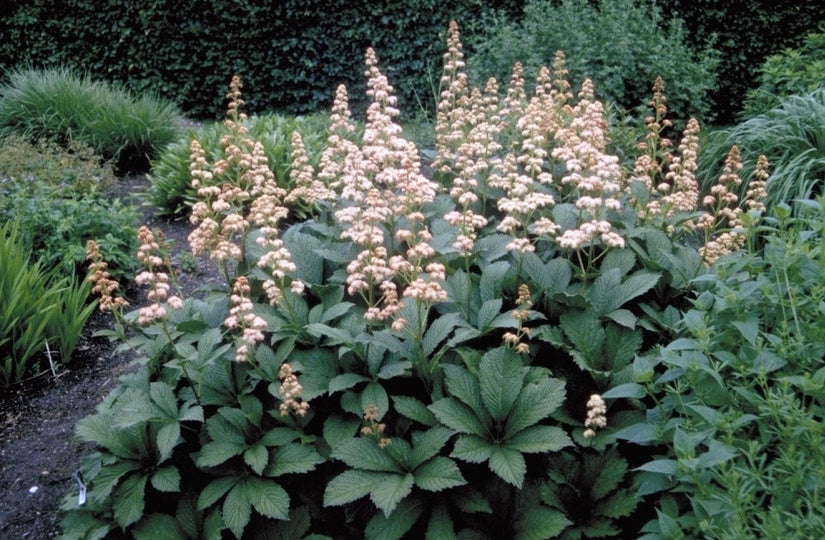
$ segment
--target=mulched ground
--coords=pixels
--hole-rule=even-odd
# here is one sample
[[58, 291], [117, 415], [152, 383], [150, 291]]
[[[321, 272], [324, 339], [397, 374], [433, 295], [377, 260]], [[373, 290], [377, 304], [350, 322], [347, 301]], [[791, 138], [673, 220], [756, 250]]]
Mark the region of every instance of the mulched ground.
[[[130, 357], [113, 353], [115, 346], [106, 339], [92, 336], [97, 330], [111, 326], [111, 316], [95, 312], [87, 325], [73, 357], [54, 377], [50, 372], [6, 389], [0, 388], [0, 540], [53, 538], [59, 534], [56, 512], [65, 496], [76, 496], [73, 473], [78, 470], [80, 460], [89, 449], [74, 438], [74, 427], [78, 420], [93, 412], [96, 405], [117, 386], [118, 377], [132, 369]], [[167, 221], [153, 218], [149, 209], [144, 210], [143, 223], [162, 230], [173, 241], [177, 251], [186, 250], [191, 225], [186, 221]], [[207, 261], [200, 261], [199, 271], [181, 275], [179, 281], [185, 290], [192, 290], [202, 283], [218, 278]], [[147, 186], [144, 176], [122, 178], [114, 195], [139, 201], [135, 194]], [[130, 291], [132, 305], [140, 305], [139, 290]]]

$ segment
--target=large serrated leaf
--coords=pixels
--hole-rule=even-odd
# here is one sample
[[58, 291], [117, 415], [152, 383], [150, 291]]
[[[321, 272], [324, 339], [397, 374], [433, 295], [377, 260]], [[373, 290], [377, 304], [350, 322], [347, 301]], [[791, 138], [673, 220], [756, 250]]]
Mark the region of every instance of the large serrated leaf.
[[557, 510], [539, 506], [539, 507], [530, 508], [529, 511], [524, 512], [517, 526], [518, 530], [515, 536], [515, 540], [544, 540], [550, 538], [558, 538], [561, 533], [572, 523], [563, 513]]
[[627, 472], [628, 468], [627, 461], [614, 450], [611, 450], [602, 455], [589, 455], [585, 456], [584, 465], [584, 469], [588, 484], [591, 486], [590, 493], [593, 500], [599, 500], [618, 487]]
[[197, 467], [211, 467], [220, 465], [232, 458], [239, 455], [245, 450], [245, 446], [234, 442], [226, 441], [212, 441], [202, 446], [199, 454], [196, 460]]
[[487, 413], [481, 398], [479, 382], [476, 376], [472, 374], [465, 368], [455, 365], [446, 364], [441, 367], [445, 375], [445, 384], [450, 395], [451, 395], [470, 407], [478, 415], [486, 421]]
[[612, 250], [607, 252], [601, 263], [600, 268], [601, 272], [604, 272], [610, 269], [618, 269], [621, 275], [626, 275], [636, 264], [636, 255], [630, 250]]
[[147, 477], [140, 474], [131, 474], [122, 481], [113, 495], [113, 502], [114, 520], [121, 527], [125, 528], [139, 520], [143, 515], [145, 504], [145, 492]]
[[537, 423], [552, 414], [564, 401], [566, 393], [564, 387], [564, 382], [557, 379], [549, 378], [525, 386], [520, 393], [505, 423], [504, 434], [505, 439], [511, 438], [524, 429]]
[[619, 269], [615, 268], [611, 268], [599, 275], [587, 291], [586, 297], [589, 299], [593, 315], [602, 316], [617, 309], [622, 304], [616, 305], [616, 296], [618, 288], [621, 283], [621, 274]]
[[245, 528], [251, 518], [251, 502], [248, 497], [248, 490], [245, 489], [245, 483], [237, 483], [227, 494], [222, 509], [222, 515], [224, 523], [237, 538], [241, 538]]
[[628, 516], [634, 511], [640, 500], [636, 493], [630, 490], [623, 489], [618, 491], [600, 504], [600, 513], [606, 517], [615, 519]]
[[442, 504], [437, 506], [432, 510], [425, 535], [425, 540], [456, 540], [457, 538], [455, 533], [453, 521], [450, 516], [446, 505]]
[[270, 465], [265, 470], [265, 476], [269, 476], [276, 477], [285, 474], [305, 473], [314, 470], [317, 465], [325, 461], [310, 445], [292, 443], [278, 448], [273, 452]]
[[479, 382], [480, 394], [485, 407], [495, 422], [500, 422], [507, 417], [521, 390], [524, 376], [523, 364], [517, 353], [508, 348], [499, 347], [485, 353], [479, 365]]
[[290, 499], [287, 493], [280, 485], [273, 481], [256, 477], [250, 477], [245, 481], [244, 488], [245, 495], [254, 509], [262, 515], [274, 519], [284, 520], [288, 519], [289, 503]]
[[317, 252], [322, 244], [320, 240], [313, 236], [299, 232], [296, 227], [288, 229], [283, 238], [284, 245], [291, 255], [292, 260], [296, 267], [295, 275], [300, 277], [305, 283], [314, 284], [319, 284], [323, 282], [324, 258]]
[[504, 279], [511, 269], [511, 264], [506, 261], [498, 261], [483, 268], [480, 279], [479, 288], [482, 302], [501, 297], [503, 284]]
[[245, 450], [243, 454], [244, 461], [256, 474], [260, 475], [262, 474], [269, 461], [269, 453], [265, 445], [259, 443]]
[[150, 384], [150, 396], [152, 400], [163, 412], [167, 419], [177, 419], [178, 415], [178, 403], [172, 387], [165, 383], [161, 382], [154, 382]]
[[437, 420], [433, 414], [424, 403], [413, 397], [409, 396], [392, 396], [392, 399], [395, 411], [405, 417], [420, 423], [426, 426], [434, 426]]
[[158, 431], [156, 438], [156, 442], [159, 454], [158, 462], [161, 463], [170, 457], [174, 448], [180, 440], [180, 424], [176, 421], [164, 423]]
[[567, 446], [571, 446], [573, 442], [564, 430], [555, 426], [547, 426], [539, 425], [526, 428], [511, 438], [506, 440], [506, 446], [525, 453], [555, 452]]
[[380, 514], [376, 514], [369, 522], [365, 530], [365, 540], [399, 540], [404, 537], [418, 520], [424, 509], [420, 501], [416, 499], [405, 499], [398, 504], [394, 511], [390, 515]]
[[621, 283], [615, 297], [614, 308], [607, 310], [608, 312], [617, 309], [629, 301], [642, 295], [654, 287], [655, 287], [661, 277], [661, 274], [645, 271], [640, 271], [635, 273]]
[[494, 447], [491, 452], [488, 463], [491, 470], [498, 476], [506, 482], [515, 486], [521, 488], [526, 472], [526, 463], [521, 453], [513, 449], [505, 447]]
[[383, 479], [374, 486], [370, 494], [370, 498], [375, 505], [387, 516], [391, 514], [401, 500], [403, 500], [411, 491], [414, 484], [414, 476], [410, 473], [405, 474], [393, 474], [385, 475]]
[[485, 301], [482, 305], [477, 314], [477, 327], [482, 330], [484, 330], [490, 327], [493, 321], [499, 314], [503, 305], [503, 300], [500, 298], [496, 298]]
[[576, 350], [584, 359], [587, 368], [594, 368], [604, 362], [601, 354], [603, 344], [605, 340], [605, 332], [598, 318], [588, 311], [569, 311], [560, 316], [560, 324], [564, 333], [571, 342]]
[[448, 337], [458, 325], [461, 317], [456, 313], [450, 313], [440, 316], [432, 322], [427, 329], [422, 339], [421, 344], [424, 354], [428, 357], [434, 353], [439, 345], [448, 338]]
[[489, 459], [494, 447], [489, 441], [478, 436], [472, 435], [465, 435], [461, 434], [456, 441], [450, 456], [471, 463], [481, 463]]
[[454, 434], [452, 430], [440, 426], [436, 426], [424, 432], [415, 432], [412, 436], [413, 449], [410, 456], [410, 467], [414, 468], [437, 454], [446, 443]]
[[376, 441], [370, 438], [354, 438], [342, 442], [333, 449], [332, 456], [333, 457], [342, 461], [351, 467], [361, 469], [372, 471], [387, 472], [399, 472], [402, 470], [399, 464], [383, 449], [379, 447]]
[[359, 499], [369, 494], [376, 485], [386, 477], [386, 473], [360, 470], [347, 470], [334, 478], [328, 483], [324, 493], [323, 502], [324, 506], [337, 506], [346, 504]]
[[197, 503], [197, 509], [202, 511], [216, 503], [219, 500], [238, 482], [238, 478], [228, 477], [222, 477], [214, 480], [204, 487], [200, 492]]
[[440, 423], [460, 433], [473, 434], [481, 436], [486, 433], [486, 427], [470, 408], [457, 400], [452, 398], [444, 398], [428, 406]]
[[161, 492], [180, 492], [180, 474], [178, 468], [175, 466], [168, 466], [157, 469], [152, 475], [150, 481], [152, 487]]
[[343, 441], [352, 438], [361, 425], [360, 421], [351, 417], [344, 417], [336, 415], [331, 415], [325, 420], [323, 428], [323, 438], [329, 446], [334, 447]]
[[370, 380], [369, 378], [359, 374], [353, 373], [344, 373], [335, 376], [328, 382], [328, 390], [330, 395], [334, 393], [350, 389], [359, 383]]
[[435, 492], [466, 484], [466, 480], [463, 477], [458, 467], [454, 461], [448, 458], [441, 456], [436, 456], [414, 470], [413, 473], [416, 485], [420, 488], [427, 491]]

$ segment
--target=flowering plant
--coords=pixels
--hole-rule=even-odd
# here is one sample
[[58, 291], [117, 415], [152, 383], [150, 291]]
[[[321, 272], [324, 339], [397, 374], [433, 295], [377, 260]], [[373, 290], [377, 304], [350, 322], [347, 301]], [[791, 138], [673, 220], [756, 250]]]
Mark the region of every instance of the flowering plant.
[[[316, 167], [305, 158], [301, 137], [294, 137], [290, 183], [275, 177], [259, 142], [250, 137], [244, 124], [240, 79], [233, 79], [220, 159], [212, 160], [193, 140], [189, 170], [200, 199], [192, 208], [192, 250], [209, 256], [225, 275], [226, 288], [183, 300], [170, 293], [160, 244], [142, 228], [140, 281], [150, 287], [149, 306], [120, 317], [138, 327], [139, 337], [130, 339], [145, 363], [77, 431], [100, 448], [83, 466], [92, 488], [85, 507], [67, 501], [67, 527], [75, 532], [123, 528], [145, 538], [162, 531], [180, 538], [253, 537], [261, 522], [276, 536], [399, 538], [408, 533], [448, 539], [460, 534], [481, 538], [595, 536], [620, 532], [619, 519], [632, 515], [638, 503], [613, 434], [639, 419], [635, 411], [612, 410], [607, 396], [626, 397], [637, 356], [669, 338], [691, 291], [690, 281], [724, 252], [742, 244], [718, 238], [747, 236], [735, 200], [720, 188], [709, 201], [715, 211], [706, 219], [693, 175], [697, 125], [692, 123], [675, 153], [657, 131], [664, 120], [664, 97], [660, 88], [636, 170], [627, 173], [608, 152], [604, 111], [587, 80], [574, 100], [560, 53], [551, 71], [543, 68], [529, 96], [518, 64], [504, 96], [493, 79], [482, 90], [468, 88], [457, 24], [450, 25], [431, 179], [423, 174], [418, 148], [401, 136], [394, 92], [371, 49], [366, 53], [369, 105], [362, 134], [353, 127], [344, 86], [337, 89], [327, 144]], [[611, 471], [609, 475], [585, 474], [578, 498], [568, 496], [561, 472], [550, 463], [580, 458]], [[595, 511], [586, 517], [576, 510], [584, 499]], [[733, 164], [722, 182], [736, 181]]]

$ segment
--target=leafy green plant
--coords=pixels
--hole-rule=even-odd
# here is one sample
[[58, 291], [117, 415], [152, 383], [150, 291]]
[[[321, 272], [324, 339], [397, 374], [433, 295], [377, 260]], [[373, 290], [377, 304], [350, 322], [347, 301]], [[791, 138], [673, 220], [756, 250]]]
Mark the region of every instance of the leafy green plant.
[[[152, 162], [151, 172], [148, 176], [151, 185], [145, 198], [158, 215], [182, 216], [186, 214], [197, 199], [197, 190], [191, 186], [189, 166], [191, 140], [199, 140], [207, 155], [216, 158], [222, 154], [221, 138], [226, 132], [226, 127], [216, 123], [208, 123], [187, 131], [186, 136], [176, 142], [165, 147]], [[250, 135], [263, 144], [263, 149], [276, 176], [285, 187], [290, 186], [291, 150], [290, 135], [296, 131], [302, 135], [304, 143], [311, 156], [316, 160], [325, 139], [325, 119], [319, 115], [289, 117], [278, 115], [264, 115], [250, 117], [245, 123]]]
[[19, 69], [6, 74], [7, 81], [0, 89], [0, 135], [23, 134], [32, 140], [52, 139], [64, 144], [73, 141], [84, 143], [105, 159], [112, 160], [119, 171], [145, 171], [151, 157], [177, 138], [180, 116], [174, 105], [146, 94], [136, 97], [124, 90], [105, 83], [97, 82], [86, 76], [79, 76], [66, 69], [35, 70], [31, 69]]
[[34, 145], [19, 136], [2, 139], [0, 146], [0, 170], [4, 171], [0, 179], [0, 216], [18, 223], [18, 236], [26, 248], [32, 251], [33, 258], [49, 268], [59, 268], [64, 276], [79, 274], [85, 257], [85, 245], [87, 240], [95, 238], [105, 247], [111, 271], [120, 279], [131, 272], [135, 266], [133, 259], [136, 209], [117, 200], [110, 200], [105, 189], [115, 181], [111, 168], [101, 164], [88, 147], [79, 143], [71, 143], [67, 150], [53, 143], [44, 142]]
[[638, 466], [638, 487], [640, 495], [662, 494], [657, 517], [645, 527], [646, 538], [706, 536], [717, 538], [763, 538], [767, 536], [805, 537], [816, 533], [825, 518], [818, 503], [821, 496], [823, 453], [817, 441], [821, 431], [823, 394], [822, 299], [825, 292], [822, 285], [823, 263], [821, 243], [823, 228], [823, 200], [805, 202], [806, 216], [793, 220], [787, 206], [778, 208], [767, 235], [763, 252], [720, 260], [712, 273], [699, 279], [700, 293], [679, 324], [679, 337], [656, 353], [637, 358], [634, 363], [635, 397], [651, 396], [643, 421], [614, 434], [619, 439], [660, 448], [651, 460]]
[[819, 32], [806, 34], [804, 41], [797, 47], [786, 49], [780, 53], [768, 57], [760, 67], [758, 78], [759, 85], [748, 92], [744, 102], [743, 113], [747, 117], [763, 114], [782, 104], [783, 99], [796, 95], [806, 95], [820, 88], [825, 77], [825, 63], [822, 59], [822, 54], [825, 49], [825, 29], [821, 28]]
[[88, 283], [77, 283], [70, 277], [63, 277], [54, 270], [47, 270], [41, 263], [32, 261], [19, 236], [19, 228], [15, 222], [8, 222], [0, 226], [0, 296], [3, 300], [0, 304], [0, 385], [7, 386], [69, 362], [85, 323], [95, 307], [95, 303], [86, 303], [91, 288]]
[[719, 61], [712, 49], [695, 50], [687, 45], [687, 31], [679, 18], [666, 19], [655, 3], [626, 0], [594, 3], [583, 0], [566, 0], [559, 2], [534, 0], [525, 2], [524, 14], [518, 21], [503, 16], [495, 24], [491, 24], [474, 45], [474, 54], [469, 61], [469, 71], [477, 85], [484, 81], [479, 79], [493, 74], [499, 81], [508, 81], [510, 68], [518, 61], [523, 64], [527, 78], [532, 81], [541, 65], [550, 65], [557, 51], [562, 50], [567, 57], [571, 80], [577, 83], [587, 78], [592, 79], [601, 99], [631, 110], [646, 102], [650, 89], [657, 77], [662, 77], [667, 85], [671, 99], [668, 104], [680, 130], [689, 117], [711, 120], [709, 92], [715, 87], [715, 69]]
[[[668, 146], [652, 120], [632, 175], [607, 151], [605, 111], [587, 80], [574, 100], [560, 57], [552, 74], [544, 68], [531, 95], [517, 75], [505, 93], [468, 87], [457, 24], [450, 25], [431, 177], [423, 176], [417, 146], [403, 138], [395, 97], [372, 49], [366, 51], [368, 113], [363, 129], [351, 118], [346, 87], [338, 86], [324, 144], [316, 162], [298, 133], [291, 138], [290, 183], [284, 183], [243, 117], [240, 78], [233, 77], [220, 149], [210, 150], [196, 138], [189, 145], [189, 174], [199, 197], [191, 207], [193, 255], [210, 257], [226, 283], [183, 299], [175, 289], [167, 246], [146, 227], [139, 229], [139, 284], [147, 289], [145, 305], [129, 311], [115, 290], [95, 243], [88, 249], [101, 306], [115, 314], [115, 327], [103, 333], [135, 351], [140, 366], [77, 431], [95, 450], [81, 467], [90, 492], [86, 506], [69, 497], [63, 506], [66, 539], [123, 534], [144, 538], [265, 538], [272, 529], [288, 538], [513, 538], [594, 537], [626, 527], [625, 535], [656, 507], [629, 491], [633, 476], [618, 435], [645, 417], [630, 405], [611, 411], [602, 397], [643, 399], [645, 388], [633, 378], [643, 357], [669, 342], [710, 262], [739, 249], [759, 215], [716, 203], [726, 185], [715, 190], [714, 205], [702, 212], [695, 174], [698, 126], [691, 120], [677, 148]], [[589, 514], [576, 513], [579, 501], [593, 505]]]
[[[731, 128], [711, 133], [704, 145], [704, 151], [700, 159], [700, 171], [708, 171], [722, 161], [731, 145], [738, 145], [742, 152], [743, 162], [742, 176], [752, 174], [758, 160], [758, 153], [767, 156], [771, 174], [767, 187], [766, 206], [771, 209], [782, 203], [791, 204], [795, 213], [799, 207], [793, 201], [810, 199], [820, 194], [825, 154], [825, 132], [822, 128], [825, 115], [825, 88], [810, 93], [786, 97], [775, 107], [763, 114], [751, 118]], [[708, 187], [713, 179], [706, 175], [700, 175], [703, 186]], [[740, 198], [745, 196], [748, 187], [742, 186], [738, 193]]]

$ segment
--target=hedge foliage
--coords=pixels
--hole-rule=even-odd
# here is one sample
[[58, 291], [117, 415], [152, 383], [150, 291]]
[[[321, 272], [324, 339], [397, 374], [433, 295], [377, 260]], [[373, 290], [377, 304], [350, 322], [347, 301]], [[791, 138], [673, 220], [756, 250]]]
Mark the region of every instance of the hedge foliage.
[[[344, 0], [219, 0], [207, 2], [96, 0], [10, 0], [0, 42], [0, 69], [27, 63], [35, 67], [65, 66], [90, 73], [93, 77], [122, 83], [135, 92], [151, 91], [176, 101], [188, 114], [207, 119], [223, 108], [223, 90], [234, 73], [243, 77], [252, 110], [302, 113], [329, 107], [332, 100], [330, 89], [341, 83], [351, 87], [353, 96], [363, 95], [363, 54], [370, 45], [383, 53], [381, 61], [407, 110], [415, 110], [418, 100], [432, 100], [431, 81], [436, 81], [441, 68], [439, 44], [450, 20], [469, 21], [463, 25], [467, 28], [499, 3], [476, 0], [409, 0], [389, 3], [355, 2]], [[352, 103], [354, 110], [364, 104]]]
[[[381, 52], [381, 62], [400, 95], [401, 109], [412, 115], [420, 104], [432, 103], [433, 86], [437, 83], [440, 51], [435, 48], [450, 20], [458, 20], [471, 50], [474, 35], [490, 21], [491, 12], [500, 8], [517, 17], [523, 8], [524, 0], [402, 0], [395, 2], [352, 2], [345, 0], [218, 0], [207, 2], [96, 0], [6, 0], [0, 8], [0, 68], [63, 66], [88, 72], [93, 78], [122, 83], [135, 92], [150, 90], [173, 100], [192, 116], [208, 118], [223, 108], [223, 91], [233, 74], [243, 75], [252, 110], [297, 113], [326, 109], [331, 103], [330, 89], [341, 83], [347, 84], [353, 96], [363, 96], [362, 61], [368, 45]], [[817, 2], [769, 2], [765, 0], [657, 0], [662, 12], [681, 17], [689, 30], [691, 43], [700, 51], [712, 42], [723, 56], [713, 105], [720, 122], [733, 121], [748, 89], [754, 87], [757, 70], [767, 56], [797, 45], [825, 19], [825, 13]], [[365, 104], [351, 103], [356, 112]]]

